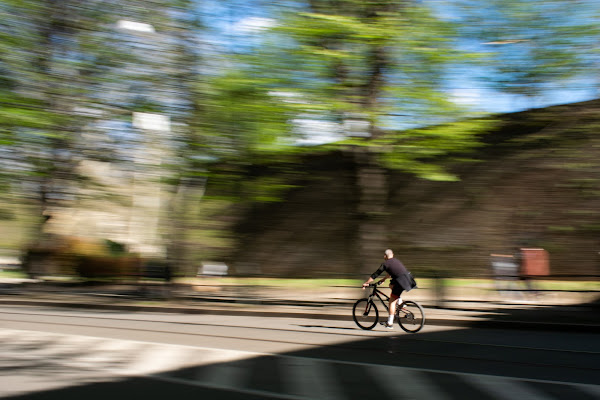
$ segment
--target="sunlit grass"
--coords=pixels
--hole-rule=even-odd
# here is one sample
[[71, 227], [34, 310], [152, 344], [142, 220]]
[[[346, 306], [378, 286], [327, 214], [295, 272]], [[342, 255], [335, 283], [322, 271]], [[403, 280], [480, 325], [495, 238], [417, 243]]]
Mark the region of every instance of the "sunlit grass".
[[27, 276], [22, 270], [18, 269], [0, 269], [0, 278], [15, 279], [22, 279], [27, 278]]
[[[298, 288], [308, 288], [331, 287], [339, 286], [346, 287], [360, 287], [364, 280], [348, 279], [293, 279], [277, 278], [255, 277], [244, 278], [238, 277], [216, 277], [212, 278], [182, 278], [177, 282], [195, 285], [236, 285], [259, 286], [268, 286]], [[534, 280], [537, 287], [543, 290], [600, 290], [600, 282], [594, 281], [564, 281]], [[496, 280], [488, 279], [444, 279], [442, 284], [446, 287], [464, 288], [495, 289]], [[432, 279], [416, 279], [420, 288], [431, 288], [437, 283]]]
[[217, 277], [211, 278], [201, 277], [199, 278], [182, 278], [177, 280], [177, 282], [189, 284], [204, 285], [236, 285], [259, 286], [293, 287], [302, 288], [321, 287], [344, 286], [354, 286], [359, 287], [363, 281], [354, 279], [303, 279], [281, 278], [253, 277], [244, 278], [240, 277]]
[[[224, 277], [197, 277], [175, 278], [174, 283], [188, 285], [211, 286], [243, 286], [266, 287], [281, 287], [303, 289], [337, 287], [354, 287], [359, 288], [364, 280], [354, 279], [340, 279], [332, 278], [304, 279], [261, 277], [238, 277], [226, 276]], [[541, 290], [571, 290], [575, 291], [600, 290], [600, 281], [568, 281], [546, 280], [533, 280], [536, 287]], [[449, 288], [486, 289], [495, 289], [497, 282], [491, 279], [443, 279], [443, 286]], [[21, 279], [28, 277], [21, 269], [0, 269], [0, 279]], [[426, 278], [422, 279], [416, 278], [420, 289], [429, 289], [436, 285], [433, 279]], [[63, 276], [59, 277], [47, 277], [52, 281], [82, 281], [81, 278], [75, 277]], [[144, 279], [143, 282], [162, 282], [159, 280], [150, 280]], [[509, 282], [522, 282], [517, 280]], [[112, 280], [106, 279], [107, 283]], [[383, 288], [388, 287], [385, 283]]]

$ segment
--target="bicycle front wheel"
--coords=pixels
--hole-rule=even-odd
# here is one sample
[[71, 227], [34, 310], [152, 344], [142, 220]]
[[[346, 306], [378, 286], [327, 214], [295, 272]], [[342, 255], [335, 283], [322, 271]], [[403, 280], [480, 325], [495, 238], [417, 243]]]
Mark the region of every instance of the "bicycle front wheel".
[[367, 298], [359, 299], [354, 305], [353, 310], [353, 318], [355, 322], [361, 329], [366, 330], [370, 330], [374, 328], [378, 322], [379, 318], [378, 310], [375, 304]]
[[402, 305], [402, 307], [398, 307], [396, 314], [396, 318], [400, 327], [405, 331], [411, 333], [415, 333], [421, 330], [424, 325], [425, 321], [425, 314], [423, 309], [421, 305], [415, 302], [411, 301], [405, 301]]

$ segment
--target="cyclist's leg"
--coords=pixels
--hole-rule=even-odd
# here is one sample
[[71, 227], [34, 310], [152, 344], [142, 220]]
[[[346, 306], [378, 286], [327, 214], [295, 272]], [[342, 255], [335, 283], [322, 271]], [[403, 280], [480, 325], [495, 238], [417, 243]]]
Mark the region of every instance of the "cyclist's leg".
[[397, 283], [391, 285], [392, 290], [392, 294], [390, 295], [389, 304], [389, 310], [388, 325], [389, 325], [393, 324], [393, 320], [396, 312], [396, 308], [400, 298], [402, 291], [403, 291], [401, 287]]
[[398, 296], [394, 294], [393, 293], [390, 297], [389, 302], [389, 313], [388, 324], [392, 324], [393, 323], [393, 319], [396, 311], [396, 306], [398, 302]]

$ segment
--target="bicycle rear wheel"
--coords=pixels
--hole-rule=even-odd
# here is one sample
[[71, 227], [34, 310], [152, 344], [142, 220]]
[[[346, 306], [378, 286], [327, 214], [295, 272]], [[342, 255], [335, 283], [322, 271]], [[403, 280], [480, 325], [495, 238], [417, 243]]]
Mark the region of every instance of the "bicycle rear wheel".
[[425, 321], [425, 314], [422, 306], [415, 302], [411, 301], [406, 301], [402, 303], [402, 307], [398, 307], [396, 314], [396, 318], [400, 327], [405, 331], [411, 333], [415, 333], [421, 330], [424, 325]]
[[363, 298], [358, 300], [353, 307], [353, 318], [355, 322], [361, 329], [365, 330], [369, 330], [373, 329], [378, 322], [379, 318], [378, 310], [375, 304], [367, 298]]

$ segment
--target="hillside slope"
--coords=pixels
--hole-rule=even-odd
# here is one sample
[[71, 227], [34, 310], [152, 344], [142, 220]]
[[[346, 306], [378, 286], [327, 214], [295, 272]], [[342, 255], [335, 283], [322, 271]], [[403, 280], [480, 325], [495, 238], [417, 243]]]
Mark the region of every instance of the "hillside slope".
[[[461, 177], [459, 182], [431, 182], [389, 170], [388, 223], [388, 242], [381, 245], [381, 251], [388, 247], [395, 249], [398, 256], [415, 271], [440, 270], [461, 276], [479, 276], [489, 273], [489, 255], [494, 252], [511, 253], [517, 245], [542, 247], [550, 252], [551, 274], [600, 275], [600, 100], [498, 116], [497, 128], [482, 137], [485, 144], [474, 156], [478, 162], [448, 167]], [[252, 271], [285, 276], [330, 276], [336, 274], [356, 275], [357, 222], [354, 166], [350, 157], [340, 152], [309, 157], [303, 167], [308, 173], [300, 188], [290, 192], [284, 202], [260, 207], [245, 219], [239, 251], [230, 262], [240, 272]], [[378, 253], [372, 257], [374, 269], [378, 264], [382, 255]]]

